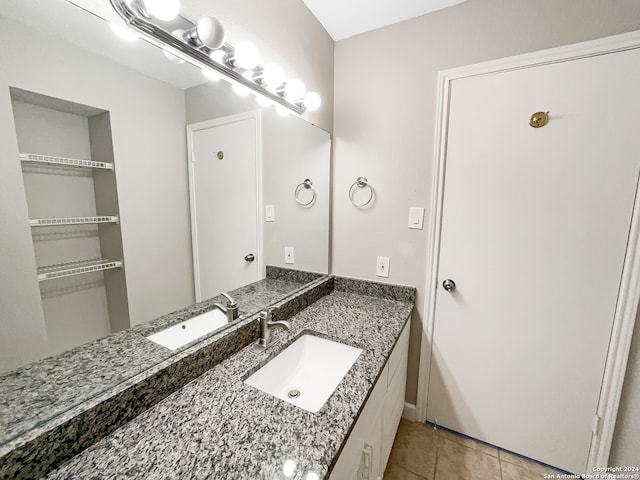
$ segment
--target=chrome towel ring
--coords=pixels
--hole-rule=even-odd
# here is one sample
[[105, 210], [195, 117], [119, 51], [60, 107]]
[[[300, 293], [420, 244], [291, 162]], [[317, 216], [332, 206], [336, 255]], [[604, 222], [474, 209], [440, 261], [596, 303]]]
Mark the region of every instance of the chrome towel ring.
[[[370, 204], [374, 197], [374, 192], [373, 188], [369, 185], [366, 177], [358, 177], [354, 183], [351, 186], [349, 190], [349, 198], [352, 204], [358, 208], [363, 208]], [[354, 199], [354, 195], [356, 191], [356, 188], [362, 189], [367, 188], [369, 189], [369, 197], [365, 202], [361, 203], [357, 203]]]
[[[310, 206], [315, 202], [316, 198], [316, 193], [311, 180], [306, 178], [304, 181], [298, 184], [294, 192], [295, 199], [298, 204], [304, 207]], [[307, 202], [302, 201], [300, 197], [301, 192], [305, 191], [310, 189], [312, 194], [311, 199]]]

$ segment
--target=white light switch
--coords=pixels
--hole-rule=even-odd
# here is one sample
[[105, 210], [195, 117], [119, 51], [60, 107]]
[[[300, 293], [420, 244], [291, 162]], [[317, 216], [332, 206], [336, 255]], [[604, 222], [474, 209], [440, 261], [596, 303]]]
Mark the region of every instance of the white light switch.
[[409, 220], [408, 228], [413, 229], [423, 229], [424, 208], [420, 207], [410, 207]]
[[294, 264], [294, 248], [292, 247], [285, 247], [285, 263], [288, 264]]
[[390, 259], [387, 257], [377, 257], [376, 270], [376, 276], [388, 278], [389, 276], [389, 269]]
[[265, 205], [265, 221], [268, 222], [275, 222], [275, 206], [273, 205]]

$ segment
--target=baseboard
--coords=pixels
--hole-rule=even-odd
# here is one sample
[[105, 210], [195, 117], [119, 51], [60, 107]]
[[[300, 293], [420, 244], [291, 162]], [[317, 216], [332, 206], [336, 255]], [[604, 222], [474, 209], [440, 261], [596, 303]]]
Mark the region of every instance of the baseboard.
[[416, 405], [405, 402], [402, 417], [410, 421], [415, 422], [417, 417], [416, 410]]

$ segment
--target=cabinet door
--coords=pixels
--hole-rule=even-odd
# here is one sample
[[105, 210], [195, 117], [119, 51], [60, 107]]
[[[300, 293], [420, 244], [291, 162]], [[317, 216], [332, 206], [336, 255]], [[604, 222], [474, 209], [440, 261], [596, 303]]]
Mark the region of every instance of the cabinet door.
[[379, 471], [384, 473], [393, 445], [404, 407], [408, 357], [408, 347], [410, 331], [410, 323], [407, 323], [391, 355], [389, 362], [389, 374], [387, 391], [383, 409], [380, 463]]
[[377, 480], [382, 474], [380, 467], [382, 425], [382, 413], [386, 390], [387, 366], [383, 372], [358, 419], [336, 464], [330, 476], [331, 480]]

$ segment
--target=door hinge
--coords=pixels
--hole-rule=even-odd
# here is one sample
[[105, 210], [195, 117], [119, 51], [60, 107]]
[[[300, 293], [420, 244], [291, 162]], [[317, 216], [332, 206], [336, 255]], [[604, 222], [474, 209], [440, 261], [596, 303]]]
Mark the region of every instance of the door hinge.
[[601, 418], [600, 416], [596, 414], [593, 418], [592, 425], [592, 431], [593, 435], [597, 437], [598, 436], [600, 435], [601, 425]]

